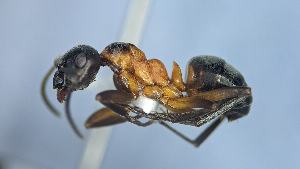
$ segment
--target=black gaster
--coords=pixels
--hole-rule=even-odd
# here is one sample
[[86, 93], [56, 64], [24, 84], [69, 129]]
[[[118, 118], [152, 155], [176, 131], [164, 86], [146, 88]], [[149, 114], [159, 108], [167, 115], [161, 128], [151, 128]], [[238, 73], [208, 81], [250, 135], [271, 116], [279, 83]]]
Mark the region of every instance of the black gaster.
[[[187, 89], [191, 90], [186, 92], [189, 94], [193, 94], [190, 91], [191, 91], [196, 91], [200, 92], [207, 91], [224, 87], [241, 86], [248, 86], [242, 74], [232, 66], [224, 61], [224, 60], [218, 57], [214, 56], [198, 56], [191, 59], [188, 65], [187, 70], [188, 73], [187, 78]], [[225, 114], [230, 121], [235, 120], [248, 114], [249, 112], [252, 100], [252, 96], [249, 96], [246, 100], [227, 113]]]

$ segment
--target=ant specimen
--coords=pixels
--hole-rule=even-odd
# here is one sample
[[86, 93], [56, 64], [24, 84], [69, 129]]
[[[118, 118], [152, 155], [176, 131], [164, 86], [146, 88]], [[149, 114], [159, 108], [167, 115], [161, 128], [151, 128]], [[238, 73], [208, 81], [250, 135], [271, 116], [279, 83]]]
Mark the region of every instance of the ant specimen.
[[[191, 59], [187, 67], [187, 78], [185, 83], [183, 80], [181, 70], [177, 63], [173, 61], [173, 69], [171, 78], [170, 79], [164, 65], [159, 59], [153, 59], [147, 60], [144, 53], [133, 44], [120, 42], [109, 44], [100, 54], [90, 46], [84, 45], [78, 45], [56, 60], [54, 67], [51, 68], [45, 77], [42, 84], [42, 93], [44, 101], [51, 111], [58, 115], [59, 112], [52, 106], [47, 98], [45, 90], [46, 83], [52, 72], [56, 69], [53, 80], [53, 88], [57, 90], [57, 98], [60, 103], [66, 101], [65, 110], [69, 121], [73, 129], [78, 136], [82, 137], [71, 118], [69, 107], [71, 92], [78, 90], [82, 90], [89, 86], [95, 79], [97, 73], [101, 66], [108, 66], [114, 73], [113, 78], [115, 86], [117, 90], [109, 90], [98, 93], [96, 99], [106, 107], [99, 110], [89, 117], [85, 124], [86, 128], [92, 128], [106, 126], [120, 123], [128, 121], [139, 126], [147, 126], [157, 122], [170, 130], [180, 137], [197, 147], [213, 132], [226, 117], [230, 121], [238, 119], [248, 114], [250, 109], [252, 98], [251, 90], [247, 85], [241, 73], [227, 63], [222, 59], [214, 56], [198, 56]], [[166, 122], [179, 123], [198, 127], [216, 118], [194, 141], [187, 137], [167, 124]], [[164, 108], [159, 111], [154, 111], [146, 114], [144, 110], [134, 105], [133, 101], [142, 96], [155, 100]], [[143, 122], [139, 120], [144, 117], [149, 121]]]

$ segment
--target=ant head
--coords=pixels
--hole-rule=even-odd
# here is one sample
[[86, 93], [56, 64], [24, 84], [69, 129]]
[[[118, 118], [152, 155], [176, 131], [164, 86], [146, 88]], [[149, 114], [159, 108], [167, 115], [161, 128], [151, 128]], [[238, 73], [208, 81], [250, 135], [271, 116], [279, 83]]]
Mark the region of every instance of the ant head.
[[73, 48], [61, 57], [56, 60], [55, 65], [57, 69], [54, 75], [53, 82], [53, 88], [57, 90], [57, 97], [60, 102], [63, 102], [65, 98], [70, 92], [83, 89], [87, 87], [90, 83], [94, 81], [96, 75], [101, 65], [100, 57], [97, 51], [93, 48], [89, 46], [85, 45], [80, 45]]

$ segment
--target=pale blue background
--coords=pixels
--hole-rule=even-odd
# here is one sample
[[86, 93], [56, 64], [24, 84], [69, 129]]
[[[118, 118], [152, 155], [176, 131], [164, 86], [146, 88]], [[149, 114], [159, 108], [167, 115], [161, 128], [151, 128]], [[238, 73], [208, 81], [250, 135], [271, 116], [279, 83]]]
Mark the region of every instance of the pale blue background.
[[[299, 83], [300, 9], [300, 1], [266, 0], [239, 1], [229, 0], [157, 1], [152, 2], [142, 41], [139, 47], [151, 58], [160, 58], [171, 71], [172, 60], [176, 60], [183, 69], [190, 58], [196, 55], [205, 54], [221, 56], [242, 72], [253, 91], [254, 101], [250, 115], [236, 122], [224, 123], [198, 150], [160, 126], [156, 125], [146, 128], [137, 127], [131, 124], [125, 124], [114, 127], [103, 166], [104, 169], [131, 169], [135, 168], [152, 169], [180, 169], [184, 168], [235, 169], [274, 169], [299, 168], [300, 144]], [[77, 168], [85, 144], [74, 136], [64, 118], [57, 119], [51, 115], [42, 103], [39, 94], [39, 87], [42, 77], [57, 56], [77, 44], [86, 43], [100, 50], [110, 43], [117, 40], [121, 31], [129, 1], [63, 1], [57, 0], [47, 1], [31, 0], [27, 1], [4, 0], [0, 2], [0, 75], [1, 79], [0, 126], [0, 161], [9, 162], [16, 162], [44, 169], [70, 169]], [[76, 93], [73, 106], [74, 115], [78, 124], [82, 124], [92, 111], [100, 106], [94, 100], [95, 91], [89, 91]], [[202, 129], [180, 126], [176, 126], [190, 136], [196, 136]], [[49, 92], [54, 100], [54, 93], [49, 85]], [[105, 70], [100, 73], [110, 78]]]

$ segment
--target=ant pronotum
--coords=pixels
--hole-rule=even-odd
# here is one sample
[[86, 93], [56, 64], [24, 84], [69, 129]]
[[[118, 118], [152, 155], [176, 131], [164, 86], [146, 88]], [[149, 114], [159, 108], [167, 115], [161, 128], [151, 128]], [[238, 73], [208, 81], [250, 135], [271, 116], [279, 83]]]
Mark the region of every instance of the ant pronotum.
[[[42, 89], [43, 99], [52, 112], [58, 115], [59, 112], [51, 105], [46, 96], [45, 89], [46, 83], [53, 71], [57, 68], [53, 80], [53, 88], [57, 90], [57, 98], [59, 102], [67, 101], [65, 109], [69, 122], [78, 136], [82, 137], [71, 118], [69, 107], [70, 98], [72, 91], [81, 90], [89, 86], [90, 83], [94, 81], [97, 73], [101, 66], [109, 66], [114, 73], [113, 78], [115, 86], [117, 90], [109, 90], [98, 93], [96, 99], [107, 107], [97, 110], [86, 122], [85, 127], [92, 128], [110, 125], [128, 121], [140, 126], [147, 126], [157, 122], [170, 130], [185, 140], [197, 147], [207, 138], [226, 117], [230, 122], [248, 114], [252, 100], [251, 90], [247, 85], [242, 75], [237, 70], [220, 58], [213, 56], [198, 56], [191, 59], [187, 67], [187, 77], [186, 82], [183, 82], [181, 70], [176, 62], [173, 63], [173, 69], [171, 78], [170, 79], [164, 65], [159, 59], [153, 59], [147, 60], [144, 53], [134, 45], [129, 43], [116, 42], [109, 45], [99, 54], [96, 50], [89, 46], [85, 45], [78, 45], [56, 60], [54, 67], [51, 68], [43, 80]], [[167, 124], [166, 122], [179, 123], [198, 127], [214, 119], [216, 119], [194, 140], [188, 138]], [[148, 113], [132, 103], [140, 96], [143, 96], [154, 100], [164, 107], [163, 109]], [[141, 118], [147, 118], [147, 122], [140, 121]]]

